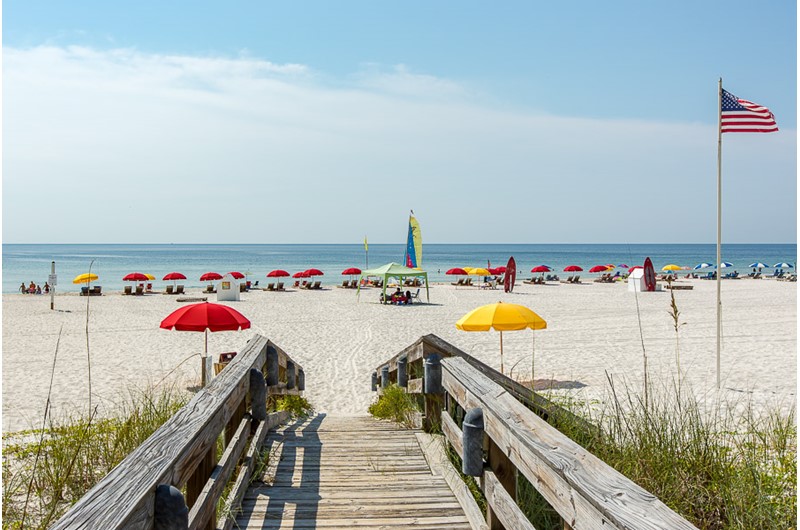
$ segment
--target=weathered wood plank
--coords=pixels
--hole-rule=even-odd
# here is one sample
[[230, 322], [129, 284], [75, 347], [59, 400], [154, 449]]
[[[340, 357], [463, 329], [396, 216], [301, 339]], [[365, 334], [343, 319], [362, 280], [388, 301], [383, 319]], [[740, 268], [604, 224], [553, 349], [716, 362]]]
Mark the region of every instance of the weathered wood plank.
[[416, 433], [419, 442], [434, 474], [439, 474], [444, 478], [464, 512], [473, 530], [487, 530], [488, 528], [481, 510], [468, 488], [447, 457], [444, 446], [444, 438], [440, 435], [431, 435], [423, 433]]
[[568, 438], [534, 414], [501, 387], [461, 358], [452, 357], [442, 361], [444, 387], [465, 409], [480, 407], [484, 415], [485, 431], [498, 447], [540, 492], [572, 528], [594, 528], [605, 525], [622, 529], [654, 529], [658, 528], [689, 529], [695, 527], [671, 510], [653, 495], [631, 481]]
[[247, 440], [250, 434], [251, 422], [249, 415], [242, 419], [239, 426], [230, 443], [226, 448], [222, 455], [219, 463], [215, 468], [189, 513], [189, 528], [205, 527], [212, 518], [216, 506], [216, 502], [228, 481], [246, 445]]
[[536, 530], [524, 514], [498, 478], [491, 470], [484, 470], [483, 491], [487, 499], [487, 503], [492, 507], [493, 516], [497, 518], [502, 524], [506, 528], [514, 530]]

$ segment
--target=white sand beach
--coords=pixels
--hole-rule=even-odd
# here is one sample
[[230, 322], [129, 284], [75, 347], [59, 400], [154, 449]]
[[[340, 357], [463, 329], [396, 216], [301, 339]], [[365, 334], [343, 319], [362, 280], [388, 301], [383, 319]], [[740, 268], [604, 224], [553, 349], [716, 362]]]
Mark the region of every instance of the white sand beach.
[[[642, 375], [642, 342], [647, 353], [651, 377], [657, 381], [672, 381], [676, 373], [676, 337], [670, 312], [670, 293], [629, 293], [626, 284], [528, 285], [518, 283], [513, 293], [438, 285], [431, 287], [431, 304], [388, 306], [377, 304], [378, 289], [363, 290], [359, 304], [355, 292], [330, 285], [323, 291], [243, 292], [241, 301], [229, 303], [253, 322], [250, 331], [209, 333], [209, 350], [212, 354], [240, 349], [254, 332], [266, 335], [300, 363], [306, 371], [306, 396], [318, 410], [336, 414], [363, 413], [375, 396], [370, 390], [370, 373], [381, 362], [426, 333], [434, 333], [499, 370], [499, 333], [461, 332], [453, 324], [470, 309], [499, 300], [528, 306], [545, 319], [549, 328], [535, 332], [536, 377], [579, 382], [588, 385], [575, 393], [589, 399], [604, 399], [608, 389], [606, 373], [640, 387]], [[100, 297], [79, 297], [76, 293], [58, 294], [51, 312], [49, 296], [3, 294], [2, 389], [3, 432], [40, 427], [60, 331], [51, 402], [55, 418], [86, 409], [88, 388], [86, 318], [88, 301], [93, 402], [100, 404], [100, 414], [107, 414], [127, 390], [157, 383], [190, 387], [199, 383], [199, 357], [183, 360], [203, 350], [203, 334], [158, 329], [160, 321], [179, 306], [175, 296], [157, 294], [135, 297], [109, 292]], [[723, 334], [722, 375], [725, 397], [750, 399], [757, 405], [793, 406], [797, 384], [797, 289], [795, 283], [744, 279], [723, 282]], [[679, 345], [683, 378], [697, 392], [711, 391], [716, 385], [715, 330], [715, 282], [699, 280], [680, 280], [695, 289], [675, 292], [680, 318]], [[530, 379], [531, 330], [504, 333], [506, 371], [516, 364], [514, 377]]]

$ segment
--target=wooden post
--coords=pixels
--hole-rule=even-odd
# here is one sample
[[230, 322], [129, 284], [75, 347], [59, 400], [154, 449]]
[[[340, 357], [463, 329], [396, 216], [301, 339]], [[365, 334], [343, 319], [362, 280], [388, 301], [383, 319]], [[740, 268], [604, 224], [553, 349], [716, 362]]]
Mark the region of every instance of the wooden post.
[[441, 431], [441, 414], [444, 392], [442, 384], [442, 374], [441, 359], [438, 354], [433, 354], [424, 359], [424, 371], [423, 390], [425, 398], [425, 409], [424, 428], [426, 432]]
[[251, 413], [254, 420], [261, 422], [267, 420], [267, 391], [265, 379], [261, 371], [255, 368], [251, 368], [249, 377], [250, 383]]
[[389, 365], [382, 367], [381, 372], [381, 388], [385, 388], [389, 386]]
[[176, 488], [168, 484], [162, 484], [156, 487], [153, 528], [156, 530], [188, 530], [188, 520], [189, 510], [187, 506], [183, 494]]
[[469, 475], [475, 477], [480, 477], [483, 472], [483, 442], [484, 430], [483, 413], [480, 408], [472, 408], [465, 416], [462, 427], [462, 448], [463, 453], [462, 464], [462, 474]]
[[279, 381], [279, 357], [276, 349], [271, 343], [267, 347], [266, 366], [267, 370], [266, 381], [267, 386], [277, 386]]
[[295, 388], [296, 382], [296, 375], [295, 366], [292, 361], [287, 361], [286, 365], [286, 378], [287, 382], [286, 389], [291, 390]]
[[297, 387], [298, 391], [304, 391], [305, 389], [305, 374], [303, 369], [302, 368], [298, 371], [297, 376]]
[[[206, 454], [205, 454], [192, 475], [186, 485], [187, 497], [187, 504], [193, 505], [200, 495], [217, 462], [216, 443], [212, 443]], [[207, 525], [206, 530], [213, 530], [216, 526], [216, 509], [214, 509]]]
[[373, 392], [377, 391], [378, 385], [378, 376], [377, 372], [373, 372], [371, 378], [371, 389]]
[[407, 357], [400, 357], [397, 362], [397, 383], [399, 387], [407, 388], [408, 384], [407, 367]]

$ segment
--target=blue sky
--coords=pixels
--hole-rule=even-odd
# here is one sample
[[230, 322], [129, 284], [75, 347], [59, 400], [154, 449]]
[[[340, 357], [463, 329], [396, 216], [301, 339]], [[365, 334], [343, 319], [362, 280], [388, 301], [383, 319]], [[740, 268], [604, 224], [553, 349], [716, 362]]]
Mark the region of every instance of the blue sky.
[[8, 242], [133, 242], [353, 243], [370, 234], [370, 241], [391, 243], [403, 240], [407, 211], [413, 207], [429, 242], [657, 242], [714, 242], [716, 231], [716, 162], [717, 78], [736, 96], [767, 105], [777, 117], [780, 133], [724, 135], [724, 240], [731, 242], [795, 242], [797, 225], [796, 142], [796, 5], [792, 2], [616, 2], [538, 3], [432, 2], [172, 3], [4, 2], [3, 241]]

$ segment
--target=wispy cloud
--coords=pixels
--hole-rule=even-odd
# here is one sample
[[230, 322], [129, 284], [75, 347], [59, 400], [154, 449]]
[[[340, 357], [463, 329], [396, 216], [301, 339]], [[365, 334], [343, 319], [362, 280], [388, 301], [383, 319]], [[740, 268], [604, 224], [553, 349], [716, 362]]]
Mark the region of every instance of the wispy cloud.
[[[520, 242], [621, 241], [713, 241], [716, 127], [703, 124], [569, 118], [538, 112], [501, 109], [486, 103], [472, 87], [400, 66], [363, 65], [356, 74], [336, 82], [305, 64], [275, 64], [246, 54], [233, 58], [149, 54], [131, 49], [96, 50], [91, 48], [46, 46], [27, 49], [4, 48], [4, 241], [141, 241], [342, 242], [359, 238], [368, 227], [373, 242], [403, 239], [397, 224], [411, 206], [425, 219], [428, 241], [516, 241]], [[796, 235], [796, 133], [784, 131], [766, 138], [727, 138], [726, 175], [731, 204], [747, 204], [747, 218], [777, 218], [775, 241], [786, 241]], [[742, 216], [729, 213], [726, 221], [739, 241], [758, 240], [760, 232]], [[40, 221], [42, 209], [59, 221], [44, 227]], [[768, 176], [769, 187], [753, 186], [751, 180]], [[472, 219], [467, 230], [459, 220]]]

